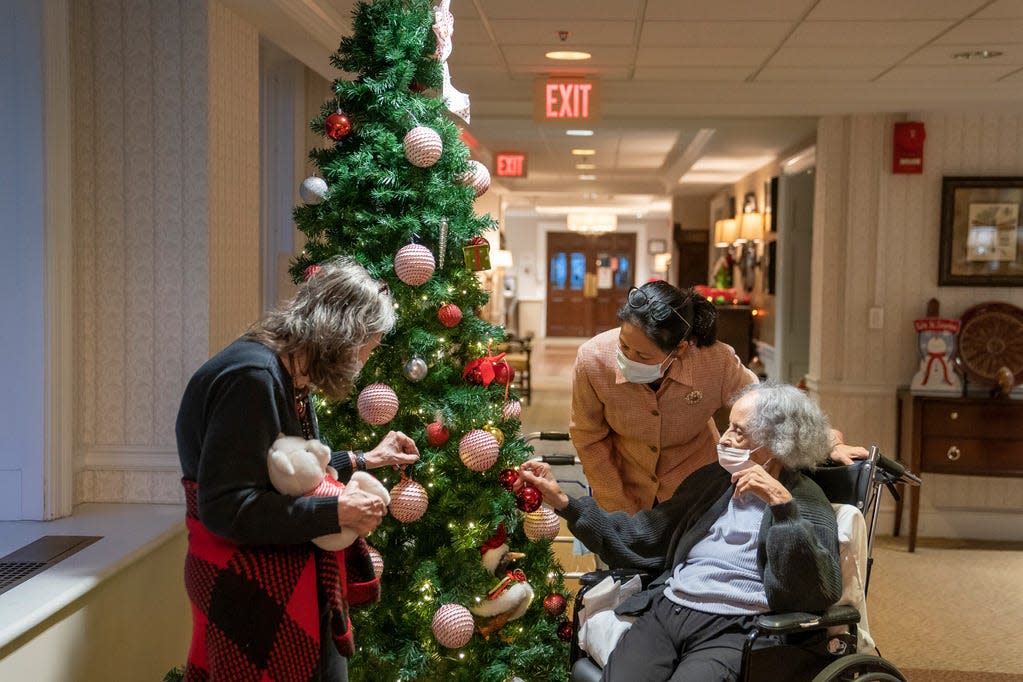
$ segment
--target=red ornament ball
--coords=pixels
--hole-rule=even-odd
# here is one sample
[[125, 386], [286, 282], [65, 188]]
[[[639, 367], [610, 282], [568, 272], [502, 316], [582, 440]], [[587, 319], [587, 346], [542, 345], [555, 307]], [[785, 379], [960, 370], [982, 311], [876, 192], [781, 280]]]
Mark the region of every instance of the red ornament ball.
[[536, 487], [526, 484], [516, 494], [516, 506], [522, 511], [528, 513], [534, 512], [542, 506], [542, 495]]
[[333, 140], [338, 141], [348, 136], [352, 128], [352, 124], [346, 115], [339, 111], [329, 115], [325, 120], [324, 125], [326, 135]]
[[436, 447], [440, 447], [447, 443], [450, 437], [450, 432], [441, 422], [436, 421], [429, 424], [426, 429], [427, 436], [427, 440], [430, 446]]
[[432, 275], [435, 269], [435, 262], [433, 254], [427, 247], [417, 244], [410, 244], [399, 249], [394, 258], [394, 268], [396, 276], [404, 283], [413, 286], [423, 285]]
[[518, 472], [513, 469], [505, 469], [500, 472], [498, 480], [501, 487], [512, 492], [514, 483], [518, 480], [519, 476]]
[[452, 328], [458, 325], [462, 318], [462, 311], [457, 305], [450, 303], [441, 307], [438, 312], [438, 319], [446, 328]]
[[507, 386], [514, 379], [515, 371], [508, 362], [502, 360], [501, 362], [494, 363], [493, 367], [495, 376], [494, 380], [499, 384]]
[[566, 598], [562, 595], [557, 593], [553, 593], [546, 596], [543, 601], [543, 607], [548, 614], [553, 617], [559, 617], [564, 613], [567, 603]]
[[573, 633], [574, 631], [572, 622], [566, 620], [559, 625], [557, 629], [557, 635], [559, 640], [566, 643], [570, 643], [573, 638]]
[[390, 513], [394, 518], [403, 523], [408, 523], [416, 521], [424, 515], [428, 507], [429, 501], [425, 488], [414, 480], [407, 478], [402, 478], [402, 480], [390, 490], [391, 501], [389, 507]]
[[384, 384], [377, 383], [366, 386], [360, 393], [357, 400], [357, 407], [360, 417], [369, 424], [382, 425], [392, 420], [397, 413], [399, 404], [398, 397], [392, 388]]

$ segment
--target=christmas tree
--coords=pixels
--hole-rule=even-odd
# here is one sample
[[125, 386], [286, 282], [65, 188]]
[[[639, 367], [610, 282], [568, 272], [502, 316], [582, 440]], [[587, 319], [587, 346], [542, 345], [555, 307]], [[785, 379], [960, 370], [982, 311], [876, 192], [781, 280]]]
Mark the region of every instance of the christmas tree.
[[369, 449], [390, 430], [402, 430], [418, 443], [422, 459], [405, 472], [375, 470], [392, 495], [391, 514], [367, 540], [379, 553], [383, 600], [352, 613], [358, 650], [349, 667], [352, 680], [565, 680], [571, 625], [565, 619], [565, 590], [561, 570], [550, 549], [559, 522], [531, 487], [516, 497], [511, 491], [515, 467], [532, 454], [519, 434], [521, 405], [509, 387], [513, 372], [496, 351], [505, 332], [473, 314], [487, 302], [476, 271], [489, 269], [485, 232], [495, 226], [491, 216], [475, 216], [472, 202], [490, 185], [486, 167], [470, 159], [448, 107], [464, 108], [468, 101], [450, 86], [445, 65], [454, 21], [445, 4], [435, 10], [428, 0], [379, 0], [358, 5], [354, 11], [354, 35], [343, 39], [331, 63], [355, 78], [339, 78], [313, 127], [327, 142], [309, 155], [320, 172], [304, 181], [294, 219], [309, 241], [291, 269], [296, 280], [315, 275], [317, 263], [340, 252], [356, 258], [391, 289], [398, 314], [397, 326], [362, 370], [354, 399], [340, 404], [321, 402], [316, 406], [323, 439], [336, 448]]

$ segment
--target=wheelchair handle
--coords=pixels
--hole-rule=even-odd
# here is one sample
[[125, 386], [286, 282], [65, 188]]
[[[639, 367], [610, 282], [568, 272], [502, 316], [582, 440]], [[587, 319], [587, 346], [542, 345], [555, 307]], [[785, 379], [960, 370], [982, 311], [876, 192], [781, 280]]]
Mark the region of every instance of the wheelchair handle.
[[898, 482], [918, 486], [921, 484], [921, 478], [911, 473], [902, 463], [888, 458], [878, 452], [876, 463], [878, 467], [888, 474], [894, 477]]
[[563, 466], [568, 465], [568, 466], [579, 463], [578, 458], [573, 455], [545, 455], [539, 458], [543, 462], [553, 466]]
[[569, 441], [570, 437], [568, 433], [564, 432], [531, 432], [523, 436], [523, 439], [527, 442], [535, 440], [554, 441]]

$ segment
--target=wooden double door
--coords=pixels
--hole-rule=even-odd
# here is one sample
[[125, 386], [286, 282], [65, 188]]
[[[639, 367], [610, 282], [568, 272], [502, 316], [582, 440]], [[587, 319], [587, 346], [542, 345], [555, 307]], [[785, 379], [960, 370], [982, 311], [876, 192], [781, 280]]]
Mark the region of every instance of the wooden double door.
[[619, 325], [616, 315], [635, 279], [636, 233], [608, 233], [600, 235], [588, 235], [572, 232], [550, 232], [547, 236], [547, 336], [589, 337]]

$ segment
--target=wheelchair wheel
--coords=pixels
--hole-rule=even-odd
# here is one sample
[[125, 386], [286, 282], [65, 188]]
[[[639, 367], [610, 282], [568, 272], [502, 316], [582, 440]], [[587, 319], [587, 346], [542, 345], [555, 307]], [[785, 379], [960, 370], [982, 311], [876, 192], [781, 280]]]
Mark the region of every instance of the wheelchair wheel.
[[813, 682], [907, 682], [904, 677], [893, 664], [882, 658], [866, 654], [850, 654], [834, 661], [813, 678]]

